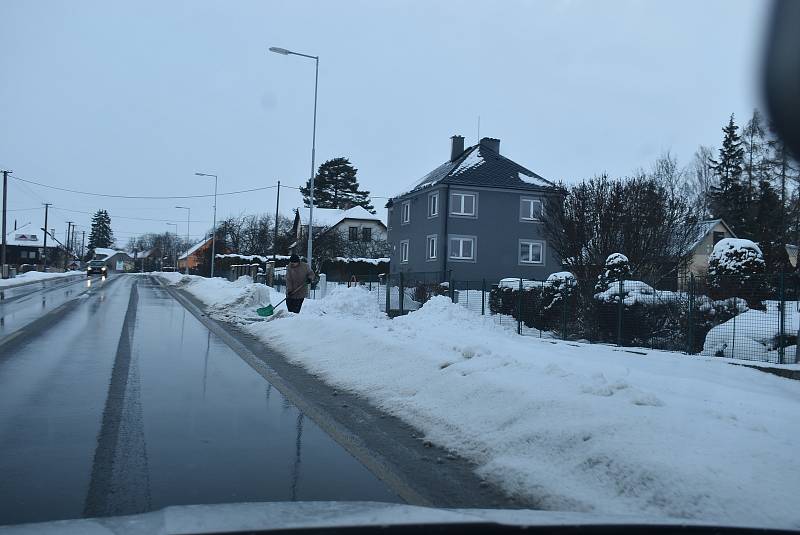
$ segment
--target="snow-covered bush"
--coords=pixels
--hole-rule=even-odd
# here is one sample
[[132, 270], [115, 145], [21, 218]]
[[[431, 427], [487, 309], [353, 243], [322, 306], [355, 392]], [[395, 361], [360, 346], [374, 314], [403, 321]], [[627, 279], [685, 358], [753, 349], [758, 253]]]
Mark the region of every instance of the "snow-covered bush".
[[746, 299], [750, 308], [761, 308], [760, 302], [764, 297], [764, 276], [766, 265], [761, 251], [757, 244], [749, 240], [742, 239], [726, 238], [716, 244], [709, 258], [708, 275], [708, 283], [711, 295], [715, 299], [723, 299], [734, 296]]
[[603, 292], [608, 288], [611, 283], [623, 280], [630, 279], [632, 274], [631, 266], [628, 258], [624, 255], [620, 253], [611, 253], [606, 260], [603, 272], [598, 276], [598, 280], [595, 289], [598, 292]]
[[571, 272], [565, 271], [552, 273], [544, 283], [543, 290], [543, 305], [546, 311], [563, 303], [571, 298], [577, 290], [577, 279]]

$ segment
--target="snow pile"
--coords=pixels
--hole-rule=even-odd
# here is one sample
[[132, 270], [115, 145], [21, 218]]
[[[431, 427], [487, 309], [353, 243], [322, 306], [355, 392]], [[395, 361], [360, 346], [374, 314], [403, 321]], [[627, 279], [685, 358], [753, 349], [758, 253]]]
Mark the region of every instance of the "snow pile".
[[[767, 301], [766, 311], [756, 310], [748, 310], [711, 329], [706, 336], [702, 354], [709, 356], [733, 358], [737, 357], [778, 364], [796, 363], [796, 336], [800, 327], [800, 315], [797, 311], [796, 303], [788, 303], [784, 305], [784, 337], [782, 341], [780, 330], [780, 313], [778, 301]], [[782, 363], [779, 348], [784, 345], [784, 355]]]
[[220, 320], [237, 322], [251, 320], [256, 317], [256, 309], [271, 304], [271, 289], [265, 285], [253, 283], [252, 277], [243, 276], [232, 282], [219, 278], [208, 278], [192, 275], [184, 275], [172, 272], [154, 273], [172, 285], [185, 290], [194, 295], [206, 305], [210, 316]]
[[432, 298], [417, 312], [391, 320], [373, 313], [376, 302], [364, 289], [339, 287], [323, 300], [308, 303], [302, 313], [245, 328], [334, 386], [364, 395], [370, 402], [425, 432], [426, 438], [475, 462], [481, 475], [511, 492], [551, 509], [640, 514], [800, 527], [800, 513], [795, 504], [800, 484], [800, 464], [795, 461], [800, 438], [800, 383], [714, 360], [654, 351], [643, 357], [605, 346], [555, 343], [514, 336], [487, 317], [476, 315], [440, 296]]
[[50, 279], [80, 275], [85, 274], [81, 271], [51, 272], [30, 271], [18, 275], [14, 278], [4, 279], [0, 279], [0, 287], [5, 287], [18, 285], [30, 282]]
[[709, 258], [709, 275], [731, 276], [736, 275], [745, 275], [753, 273], [763, 273], [765, 266], [762, 251], [754, 242], [744, 239], [726, 238], [719, 241], [715, 246]]

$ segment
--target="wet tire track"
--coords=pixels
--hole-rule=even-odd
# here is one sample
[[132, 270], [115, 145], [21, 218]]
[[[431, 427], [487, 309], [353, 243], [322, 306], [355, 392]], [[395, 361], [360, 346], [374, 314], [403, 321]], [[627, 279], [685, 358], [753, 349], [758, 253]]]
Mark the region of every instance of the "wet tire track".
[[138, 279], [131, 286], [131, 292], [113, 367], [92, 467], [91, 477], [83, 514], [90, 517], [122, 515], [145, 512], [151, 509], [151, 498], [146, 446], [143, 427], [138, 363], [132, 351], [139, 297], [138, 292]]

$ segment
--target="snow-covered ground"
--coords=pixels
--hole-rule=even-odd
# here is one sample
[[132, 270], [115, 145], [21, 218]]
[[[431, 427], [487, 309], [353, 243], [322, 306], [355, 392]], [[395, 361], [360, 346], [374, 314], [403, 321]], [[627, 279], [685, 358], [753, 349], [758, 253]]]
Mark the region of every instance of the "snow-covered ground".
[[[536, 500], [548, 509], [620, 514], [643, 514], [740, 523], [800, 527], [797, 497], [800, 492], [800, 383], [709, 357], [692, 357], [650, 350], [645, 357], [608, 346], [558, 342], [517, 336], [507, 327], [450, 302], [446, 297], [435, 297], [417, 311], [391, 320], [379, 313], [377, 299], [363, 288], [334, 287], [324, 299], [307, 300], [300, 315], [281, 313], [272, 321], [244, 323], [244, 328], [333, 385], [356, 392], [380, 408], [399, 417], [424, 432], [427, 439], [476, 462], [479, 474], [513, 494]], [[231, 319], [248, 317], [271, 296], [247, 288], [249, 281], [185, 280], [179, 274], [162, 274]]]
[[45, 280], [56, 278], [66, 277], [85, 274], [81, 271], [53, 272], [46, 272], [30, 271], [25, 273], [17, 275], [15, 278], [4, 279], [0, 279], [0, 287], [4, 287], [13, 286], [30, 282]]

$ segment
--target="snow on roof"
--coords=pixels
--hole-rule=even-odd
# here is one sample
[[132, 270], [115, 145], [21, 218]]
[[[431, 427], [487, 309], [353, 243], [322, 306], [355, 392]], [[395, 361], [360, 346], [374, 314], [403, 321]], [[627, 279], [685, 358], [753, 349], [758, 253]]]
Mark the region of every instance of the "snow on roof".
[[[7, 231], [6, 236], [6, 245], [30, 247], [44, 247], [44, 232], [39, 228], [34, 227], [32, 223], [27, 223], [13, 230]], [[48, 240], [47, 248], [55, 248], [59, 246], [52, 240]]]
[[186, 259], [190, 255], [194, 253], [199, 249], [205, 244], [209, 242], [213, 238], [207, 238], [192, 246], [189, 250], [178, 257], [178, 259]]
[[466, 158], [462, 161], [458, 167], [451, 171], [451, 175], [457, 175], [462, 173], [468, 170], [479, 166], [485, 163], [484, 158], [480, 155], [479, 150], [475, 149], [470, 152]]
[[[347, 210], [324, 208], [315, 208], [313, 212], [313, 223], [315, 227], [331, 227], [335, 226], [345, 219], [354, 219], [376, 221], [385, 224], [379, 216], [371, 213], [361, 206], [356, 206]], [[309, 208], [303, 208], [301, 214], [302, 224], [307, 225], [309, 216]]]
[[104, 255], [104, 258], [109, 258], [115, 255], [120, 253], [125, 254], [129, 254], [124, 251], [119, 251], [114, 249], [108, 248], [102, 248], [98, 247], [94, 249], [94, 256], [96, 257], [100, 255]]
[[689, 250], [695, 249], [714, 227], [721, 223], [735, 238], [735, 235], [725, 223], [722, 219], [712, 219], [708, 220], [698, 221], [696, 238], [689, 248]]

